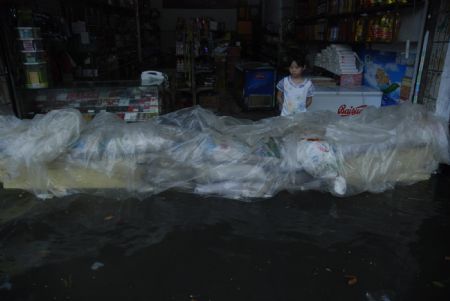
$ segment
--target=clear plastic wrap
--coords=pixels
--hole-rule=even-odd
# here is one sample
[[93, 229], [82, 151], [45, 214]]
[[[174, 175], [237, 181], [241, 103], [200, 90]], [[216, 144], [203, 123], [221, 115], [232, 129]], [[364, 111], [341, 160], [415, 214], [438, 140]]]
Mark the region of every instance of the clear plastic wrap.
[[72, 110], [53, 111], [46, 115], [23, 121], [0, 115], [0, 179], [6, 188], [22, 188], [31, 190], [40, 197], [59, 196], [76, 193], [91, 193], [121, 197], [137, 196], [142, 198], [165, 190], [174, 188], [205, 195], [217, 195], [229, 198], [242, 199], [269, 197], [282, 190], [316, 190], [327, 191], [340, 196], [347, 196], [365, 191], [378, 192], [393, 188], [397, 184], [408, 184], [427, 179], [440, 163], [449, 163], [448, 129], [445, 122], [418, 105], [404, 105], [381, 109], [366, 109], [361, 115], [353, 117], [340, 117], [330, 112], [309, 112], [289, 117], [275, 117], [254, 122], [227, 117], [220, 117], [199, 107], [189, 108], [155, 118], [145, 123], [127, 124], [111, 113], [102, 113], [85, 125], [78, 111]]
[[[70, 147], [79, 137], [84, 124], [81, 116], [79, 112], [75, 110], [57, 110], [44, 115], [39, 115], [32, 120], [19, 120], [13, 117], [0, 116], [0, 174], [2, 182], [7, 181], [12, 178], [18, 178], [27, 186], [32, 188], [36, 195], [42, 198], [50, 197], [53, 195], [48, 193], [48, 184], [49, 176], [47, 173], [47, 164], [50, 164], [60, 156], [68, 151]], [[6, 180], [2, 179], [6, 176]]]

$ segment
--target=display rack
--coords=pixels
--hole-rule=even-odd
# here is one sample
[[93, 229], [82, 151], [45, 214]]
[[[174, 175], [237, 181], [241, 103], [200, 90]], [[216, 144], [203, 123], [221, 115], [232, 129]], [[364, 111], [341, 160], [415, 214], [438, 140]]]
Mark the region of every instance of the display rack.
[[[7, 77], [11, 79], [11, 96], [15, 111], [20, 118], [31, 117], [38, 110], [31, 109], [33, 97], [19, 97], [26, 94], [27, 73], [22, 71], [24, 63], [31, 67], [36, 67], [32, 64], [47, 62], [48, 78], [48, 90], [46, 80], [39, 81], [40, 86], [34, 84], [33, 88], [43, 88], [42, 93], [50, 93], [54, 89], [63, 88], [72, 89], [80, 82], [94, 82], [126, 80], [137, 80], [142, 68], [155, 65], [144, 63], [155, 57], [156, 50], [160, 45], [160, 40], [157, 36], [158, 31], [156, 27], [149, 28], [148, 24], [154, 24], [157, 16], [150, 10], [150, 0], [89, 0], [69, 1], [49, 0], [37, 6], [34, 0], [24, 0], [19, 3], [10, 0], [1, 8], [2, 39], [8, 58], [9, 73]], [[40, 28], [41, 35], [32, 36], [33, 39], [38, 40], [43, 44], [34, 50], [34, 58], [30, 52], [24, 55], [18, 39], [21, 32], [26, 33], [22, 27], [31, 27]], [[148, 43], [141, 42], [142, 36], [150, 33], [157, 37]], [[25, 18], [20, 18], [21, 12], [25, 12]], [[20, 24], [24, 20], [31, 24]], [[42, 59], [37, 57], [42, 54]], [[33, 59], [37, 62], [28, 61]]]
[[297, 40], [301, 42], [321, 42], [344, 43], [391, 43], [396, 41], [396, 37], [400, 24], [400, 12], [406, 9], [413, 8], [423, 5], [424, 1], [413, 0], [316, 0], [314, 1], [300, 1], [304, 4], [302, 7], [307, 13], [299, 14], [303, 17], [297, 19], [296, 24]]
[[107, 1], [84, 1], [64, 3], [63, 14], [71, 26], [71, 37], [68, 49], [78, 66], [75, 72], [75, 80], [97, 80], [135, 78], [139, 72], [139, 64], [141, 60], [139, 37], [139, 27], [138, 0], [122, 1], [122, 5], [111, 4]]
[[143, 65], [147, 69], [151, 69], [160, 63], [161, 53], [161, 31], [158, 23], [161, 16], [159, 10], [151, 7], [151, 0], [139, 0], [139, 19], [140, 27], [139, 25], [140, 44], [141, 44], [139, 48], [143, 51], [141, 56]]
[[180, 18], [177, 23], [177, 28], [176, 57], [177, 63], [176, 90], [179, 92], [190, 93], [192, 97], [192, 105], [198, 105], [199, 93], [216, 91], [216, 79], [214, 61], [212, 56], [213, 42], [212, 34], [209, 27], [211, 19], [205, 18], [198, 18], [188, 21]]
[[297, 11], [303, 12], [300, 8], [300, 4], [298, 1], [280, 0], [278, 3], [279, 7], [278, 8], [280, 12], [279, 21], [279, 25], [277, 25], [278, 22], [267, 24], [262, 32], [260, 40], [259, 59], [262, 61], [268, 62], [277, 68], [278, 74], [282, 74], [287, 70], [284, 70], [287, 63], [285, 60], [291, 48], [286, 41], [290, 40], [294, 41], [292, 45], [297, 45], [298, 41], [293, 39], [292, 36], [294, 22], [298, 17]]

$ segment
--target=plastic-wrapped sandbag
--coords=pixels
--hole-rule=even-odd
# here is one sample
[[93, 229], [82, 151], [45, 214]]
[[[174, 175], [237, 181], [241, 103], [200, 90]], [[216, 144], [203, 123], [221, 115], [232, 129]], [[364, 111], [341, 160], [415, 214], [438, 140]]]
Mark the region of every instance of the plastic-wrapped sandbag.
[[199, 107], [185, 109], [155, 118], [147, 122], [128, 124], [110, 113], [101, 113], [85, 126], [78, 112], [69, 110], [54, 111], [46, 115], [23, 121], [9, 117], [0, 117], [0, 179], [6, 187], [29, 189], [41, 197], [54, 195], [59, 196], [81, 192], [125, 197], [136, 196], [141, 198], [169, 189], [179, 189], [205, 195], [218, 195], [229, 198], [246, 199], [270, 197], [282, 190], [316, 190], [327, 191], [340, 196], [346, 196], [365, 191], [378, 192], [393, 188], [397, 184], [408, 184], [427, 179], [440, 163], [449, 163], [448, 129], [445, 122], [417, 105], [404, 105], [381, 109], [368, 108], [359, 116], [342, 118], [331, 112], [309, 112], [287, 117], [277, 117], [254, 121], [216, 115]]
[[32, 121], [26, 120], [22, 121], [11, 117], [1, 117], [0, 128], [1, 145], [0, 148], [0, 161], [7, 172], [8, 177], [17, 177], [22, 176], [22, 181], [27, 182], [31, 190], [39, 196], [44, 198], [52, 195], [51, 188], [48, 184], [47, 165], [53, 161], [66, 151], [78, 139], [84, 125], [82, 117], [78, 110], [57, 110], [44, 115], [37, 115]]
[[53, 111], [45, 115], [39, 115], [31, 121], [24, 120], [24, 121], [9, 117], [2, 117], [2, 122], [0, 122], [0, 132], [2, 144], [2, 155], [18, 163], [23, 163], [30, 164], [33, 162], [50, 162], [66, 151], [70, 144], [77, 140], [83, 127], [83, 121], [79, 112], [75, 110], [62, 110], [58, 111]]
[[333, 145], [340, 167], [340, 174], [346, 179], [350, 194], [358, 193], [364, 191], [379, 192], [393, 188], [397, 183], [410, 184], [428, 178], [433, 171], [437, 169], [439, 163], [449, 163], [448, 129], [446, 122], [426, 111], [425, 107], [414, 105], [403, 105], [398, 107], [389, 107], [381, 109], [370, 108], [364, 111], [364, 114], [348, 119], [343, 119], [327, 127], [325, 140]]

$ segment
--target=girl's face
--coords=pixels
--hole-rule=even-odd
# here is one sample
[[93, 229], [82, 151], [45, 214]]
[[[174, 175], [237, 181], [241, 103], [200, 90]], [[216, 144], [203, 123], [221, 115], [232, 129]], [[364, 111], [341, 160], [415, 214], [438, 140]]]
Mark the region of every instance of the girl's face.
[[294, 77], [300, 77], [302, 74], [305, 68], [305, 66], [299, 66], [296, 61], [293, 61], [289, 67], [290, 74]]

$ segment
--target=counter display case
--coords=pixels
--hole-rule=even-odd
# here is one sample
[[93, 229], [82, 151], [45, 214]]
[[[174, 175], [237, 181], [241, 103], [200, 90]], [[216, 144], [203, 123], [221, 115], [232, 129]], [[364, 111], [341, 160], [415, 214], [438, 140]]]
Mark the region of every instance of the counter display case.
[[18, 91], [24, 105], [24, 118], [32, 117], [36, 114], [42, 114], [57, 109], [64, 109], [71, 108], [79, 110], [87, 120], [91, 119], [97, 114], [101, 112], [109, 112], [114, 113], [126, 121], [130, 122], [145, 121], [152, 117], [163, 113], [169, 111], [169, 108], [164, 100], [166, 93], [162, 87], [158, 86], [146, 86], [140, 85], [140, 82], [130, 81], [130, 82], [121, 81], [117, 82], [95, 83], [91, 85], [84, 83], [81, 85], [69, 88], [59, 88], [32, 90], [25, 90]]

